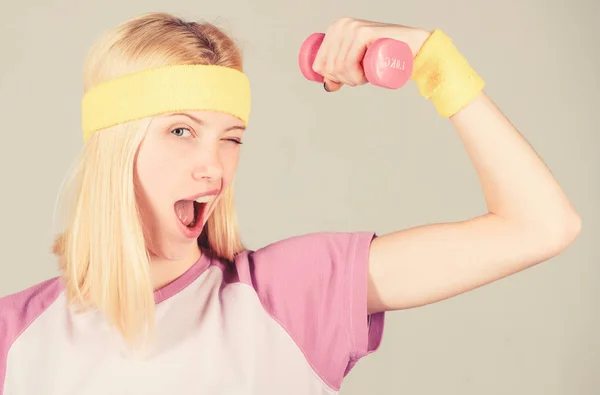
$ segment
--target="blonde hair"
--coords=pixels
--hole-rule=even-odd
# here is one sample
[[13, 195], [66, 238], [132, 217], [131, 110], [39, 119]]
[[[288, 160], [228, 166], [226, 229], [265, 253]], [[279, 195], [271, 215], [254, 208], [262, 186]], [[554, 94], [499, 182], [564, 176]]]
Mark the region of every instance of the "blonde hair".
[[[128, 342], [147, 339], [152, 331], [155, 302], [149, 268], [149, 255], [134, 188], [134, 164], [137, 152], [149, 124], [148, 118], [108, 128], [94, 134], [86, 143], [66, 185], [66, 196], [61, 205], [66, 211], [64, 229], [54, 242], [53, 252], [58, 256], [64, 279], [67, 299], [79, 312], [94, 308], [102, 312]], [[151, 13], [133, 18], [109, 31], [94, 44], [84, 64], [84, 92], [104, 81], [124, 74], [155, 67], [178, 64], [214, 64], [242, 70], [242, 57], [239, 49], [231, 38], [213, 24], [208, 23], [188, 22], [167, 13]], [[207, 223], [199, 243], [213, 255], [230, 261], [244, 248], [239, 237], [233, 201], [233, 191], [230, 186], [224, 193]]]

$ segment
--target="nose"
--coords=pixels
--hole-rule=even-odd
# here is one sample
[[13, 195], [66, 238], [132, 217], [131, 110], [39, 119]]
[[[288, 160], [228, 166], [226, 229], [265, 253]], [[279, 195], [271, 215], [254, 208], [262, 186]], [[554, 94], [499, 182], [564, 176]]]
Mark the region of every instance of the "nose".
[[192, 177], [197, 181], [203, 181], [211, 183], [220, 183], [223, 175], [223, 169], [216, 147], [209, 146], [202, 149], [195, 153], [196, 157], [194, 162], [194, 166], [192, 170]]

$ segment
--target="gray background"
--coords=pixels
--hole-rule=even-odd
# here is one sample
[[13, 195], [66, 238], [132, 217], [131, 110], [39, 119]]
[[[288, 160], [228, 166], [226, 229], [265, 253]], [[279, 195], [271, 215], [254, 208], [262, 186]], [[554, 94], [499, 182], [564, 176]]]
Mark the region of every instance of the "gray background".
[[251, 248], [303, 232], [372, 230], [381, 233], [432, 222], [460, 220], [483, 213], [485, 206], [476, 176], [451, 123], [438, 117], [432, 105], [420, 97], [413, 83], [395, 92], [367, 85], [328, 94], [317, 84], [304, 80], [297, 67], [297, 51], [305, 37], [343, 16], [445, 30], [487, 83], [486, 91], [543, 157], [583, 217], [583, 231], [574, 244], [561, 255], [529, 270], [452, 299], [413, 310], [390, 313], [381, 350], [358, 364], [342, 388], [342, 394], [479, 395], [505, 394], [582, 395], [600, 394], [599, 257], [600, 165], [597, 152], [600, 141], [597, 124], [600, 62], [598, 52], [600, 5], [594, 0], [420, 1], [305, 1], [298, 3], [274, 0], [248, 1], [135, 0], [117, 1], [34, 0], [19, 2], [2, 0], [2, 22], [0, 26], [0, 107], [1, 115], [0, 172], [2, 191], [0, 198], [1, 237], [4, 254], [0, 264], [0, 296], [12, 293], [57, 274], [55, 262], [49, 251], [53, 236], [53, 211], [60, 185], [82, 143], [80, 130], [81, 66], [88, 47], [102, 31], [142, 12], [167, 11], [186, 18], [214, 22], [235, 36], [245, 52], [246, 70], [253, 84], [253, 111], [237, 179], [237, 202], [244, 241]]

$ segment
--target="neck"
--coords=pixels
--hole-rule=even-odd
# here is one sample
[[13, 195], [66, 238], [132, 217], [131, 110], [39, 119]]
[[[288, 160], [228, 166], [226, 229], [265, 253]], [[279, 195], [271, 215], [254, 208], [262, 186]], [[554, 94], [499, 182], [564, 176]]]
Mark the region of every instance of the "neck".
[[182, 258], [176, 259], [171, 259], [157, 256], [152, 254], [150, 258], [150, 267], [152, 279], [153, 289], [157, 290], [172, 282], [183, 274], [198, 261], [202, 253], [200, 247], [195, 244]]

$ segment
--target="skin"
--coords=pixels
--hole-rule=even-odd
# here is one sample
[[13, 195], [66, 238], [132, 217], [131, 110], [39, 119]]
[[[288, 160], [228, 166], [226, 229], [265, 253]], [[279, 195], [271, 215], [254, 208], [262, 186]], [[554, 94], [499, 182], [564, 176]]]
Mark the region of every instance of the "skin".
[[[495, 281], [526, 269], [557, 255], [570, 245], [580, 233], [581, 219], [562, 189], [537, 154], [488, 96], [484, 92], [449, 120], [461, 139], [479, 178], [487, 206], [488, 212], [480, 216], [455, 223], [442, 223], [395, 231], [375, 239], [371, 246], [369, 262], [368, 306], [369, 313], [417, 307], [446, 299]], [[336, 92], [344, 85], [356, 87], [366, 83], [359, 62], [369, 44], [383, 36], [405, 41], [415, 55], [431, 33], [424, 30], [400, 25], [386, 24], [349, 18], [341, 18], [331, 25], [315, 60], [314, 69], [326, 78], [326, 83], [330, 91]]]
[[[441, 223], [400, 230], [379, 236], [372, 242], [369, 259], [368, 313], [413, 308], [452, 297], [524, 270], [559, 254], [575, 240], [581, 230], [581, 219], [562, 189], [537, 154], [483, 91], [478, 97], [449, 120], [461, 139], [479, 178], [487, 206], [487, 212], [481, 216], [454, 223]], [[142, 146], [138, 160], [138, 174], [151, 212], [155, 213], [161, 230], [155, 238], [163, 243], [163, 255], [157, 254], [152, 263], [157, 284], [168, 282], [184, 271], [196, 260], [199, 253], [194, 243], [178, 237], [173, 226], [173, 204], [175, 200], [210, 188], [220, 182], [227, 184], [233, 177], [239, 154], [239, 146], [222, 140], [225, 128], [241, 123], [231, 116], [197, 112], [206, 123], [198, 140], [182, 142], [169, 135], [168, 130], [181, 123], [192, 126], [185, 118], [153, 123], [151, 132]], [[359, 62], [370, 43], [382, 37], [394, 38], [406, 42], [415, 55], [429, 36], [429, 31], [400, 25], [387, 24], [342, 17], [330, 26], [313, 65], [314, 70], [324, 76], [329, 92], [337, 92], [343, 85], [354, 87], [367, 84]]]
[[[149, 232], [146, 242], [151, 255], [151, 271], [155, 288], [159, 288], [181, 275], [200, 257], [200, 250], [195, 239], [187, 238], [180, 229], [174, 207], [176, 201], [201, 193], [213, 190], [223, 190], [231, 184], [238, 164], [240, 147], [244, 132], [243, 122], [237, 118], [230, 115], [204, 111], [188, 111], [180, 113], [157, 116], [152, 121], [138, 152], [135, 165], [135, 185], [144, 226]], [[214, 211], [215, 204], [223, 194], [219, 193], [210, 202], [209, 214], [205, 219]]]

